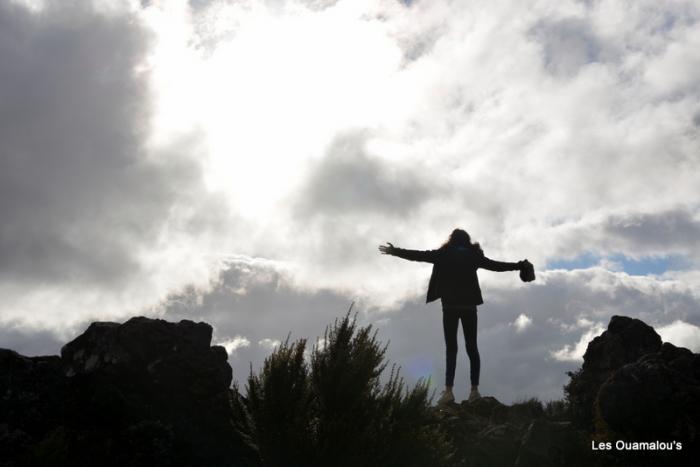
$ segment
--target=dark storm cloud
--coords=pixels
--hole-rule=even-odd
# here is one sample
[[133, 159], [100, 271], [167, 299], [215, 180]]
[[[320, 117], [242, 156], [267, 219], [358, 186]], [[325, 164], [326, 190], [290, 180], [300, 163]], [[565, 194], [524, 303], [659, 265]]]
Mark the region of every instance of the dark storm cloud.
[[415, 167], [393, 167], [388, 163], [370, 155], [366, 148], [368, 137], [365, 132], [353, 132], [337, 137], [331, 144], [322, 160], [311, 171], [305, 189], [297, 206], [297, 212], [304, 218], [327, 215], [338, 216], [355, 213], [372, 213], [400, 217], [405, 216], [416, 209], [429, 198], [431, 191], [424, 181], [420, 178]]
[[149, 131], [150, 105], [147, 73], [138, 71], [150, 44], [149, 36], [129, 13], [98, 13], [88, 0], [67, 2], [48, 2], [43, 10], [36, 13], [4, 1], [0, 7], [0, 136], [0, 281], [42, 284], [70, 282], [115, 284], [140, 268], [138, 255], [153, 242], [178, 201], [197, 193], [200, 174], [197, 167], [184, 156], [194, 148], [195, 137], [174, 142], [173, 149], [147, 155], [143, 142]]

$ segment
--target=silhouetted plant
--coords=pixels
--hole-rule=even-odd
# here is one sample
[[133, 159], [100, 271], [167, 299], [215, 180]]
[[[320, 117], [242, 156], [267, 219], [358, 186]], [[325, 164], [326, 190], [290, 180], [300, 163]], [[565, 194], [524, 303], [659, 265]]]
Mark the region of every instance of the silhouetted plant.
[[384, 359], [387, 346], [380, 344], [371, 326], [357, 328], [355, 317], [346, 316], [327, 328], [321, 345], [313, 346], [308, 365], [304, 359], [305, 339], [291, 344], [285, 342], [267, 358], [259, 375], [249, 375], [246, 398], [239, 395], [235, 403], [242, 429], [250, 435], [258, 446], [265, 466], [364, 466], [371, 465], [394, 466], [447, 466], [453, 450], [431, 412], [427, 382], [421, 381], [409, 391], [396, 369], [392, 367], [387, 383], [381, 384], [380, 376], [387, 366]]
[[598, 375], [590, 375], [581, 368], [576, 371], [566, 373], [570, 378], [569, 382], [563, 387], [565, 396], [565, 401], [568, 408], [571, 421], [581, 428], [591, 431], [593, 430], [593, 406], [598, 389], [601, 383], [600, 379]]
[[524, 399], [516, 401], [511, 405], [510, 410], [511, 415], [517, 418], [525, 419], [529, 420], [542, 417], [545, 411], [542, 403], [537, 397], [533, 397], [528, 399]]
[[509, 410], [510, 413], [521, 418], [530, 420], [538, 418], [544, 417], [552, 421], [565, 421], [570, 420], [570, 415], [568, 403], [564, 400], [551, 400], [544, 403], [534, 396], [532, 398], [520, 400], [513, 403]]
[[260, 376], [253, 374], [252, 369], [248, 379], [246, 412], [247, 430], [263, 454], [266, 465], [302, 465], [310, 455], [312, 448], [311, 404], [312, 400], [309, 383], [308, 368], [304, 358], [306, 340], [299, 340], [290, 345], [288, 339], [265, 360]]
[[545, 408], [545, 413], [547, 417], [552, 420], [559, 421], [566, 421], [571, 419], [570, 409], [568, 403], [564, 400], [551, 400], [546, 403]]

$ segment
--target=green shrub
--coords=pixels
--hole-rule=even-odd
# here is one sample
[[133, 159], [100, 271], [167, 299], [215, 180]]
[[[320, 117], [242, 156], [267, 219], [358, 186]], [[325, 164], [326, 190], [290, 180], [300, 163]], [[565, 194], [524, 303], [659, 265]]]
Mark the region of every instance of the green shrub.
[[380, 376], [386, 367], [385, 356], [387, 347], [380, 344], [370, 326], [357, 328], [356, 319], [349, 314], [326, 329], [323, 346], [313, 346], [308, 364], [304, 357], [306, 341], [300, 340], [290, 344], [288, 340], [267, 358], [260, 373], [256, 376], [251, 370], [245, 398], [239, 394], [234, 402], [240, 427], [259, 448], [265, 466], [404, 466], [447, 466], [453, 450], [431, 412], [427, 382], [421, 381], [409, 391], [396, 369], [392, 367], [387, 383], [380, 383]]

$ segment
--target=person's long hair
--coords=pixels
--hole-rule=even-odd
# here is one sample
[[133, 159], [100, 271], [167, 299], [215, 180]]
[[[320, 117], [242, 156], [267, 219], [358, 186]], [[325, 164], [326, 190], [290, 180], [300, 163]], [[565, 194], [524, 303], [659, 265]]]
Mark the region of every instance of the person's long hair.
[[445, 243], [440, 248], [456, 247], [460, 247], [473, 248], [478, 250], [482, 250], [478, 242], [472, 243], [470, 235], [466, 231], [462, 229], [457, 228], [452, 231], [449, 237]]

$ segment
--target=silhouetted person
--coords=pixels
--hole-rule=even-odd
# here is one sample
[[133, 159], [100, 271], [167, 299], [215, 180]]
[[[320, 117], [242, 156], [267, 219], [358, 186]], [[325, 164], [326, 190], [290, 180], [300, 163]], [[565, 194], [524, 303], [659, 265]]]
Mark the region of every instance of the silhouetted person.
[[471, 393], [468, 400], [472, 401], [480, 397], [478, 390], [480, 371], [480, 359], [477, 344], [477, 305], [484, 304], [476, 270], [482, 268], [494, 271], [521, 271], [520, 277], [524, 281], [534, 280], [534, 270], [527, 259], [516, 263], [495, 261], [486, 257], [478, 243], [472, 243], [469, 234], [461, 229], [455, 229], [447, 241], [439, 249], [422, 251], [397, 248], [390, 243], [379, 246], [379, 252], [413, 261], [428, 262], [434, 264], [429, 283], [426, 302], [431, 302], [441, 297], [443, 312], [443, 326], [446, 349], [446, 376], [445, 389], [437, 403], [442, 405], [454, 401], [453, 389], [456, 364], [457, 350], [458, 324], [461, 319], [465, 339], [466, 349], [470, 362]]

